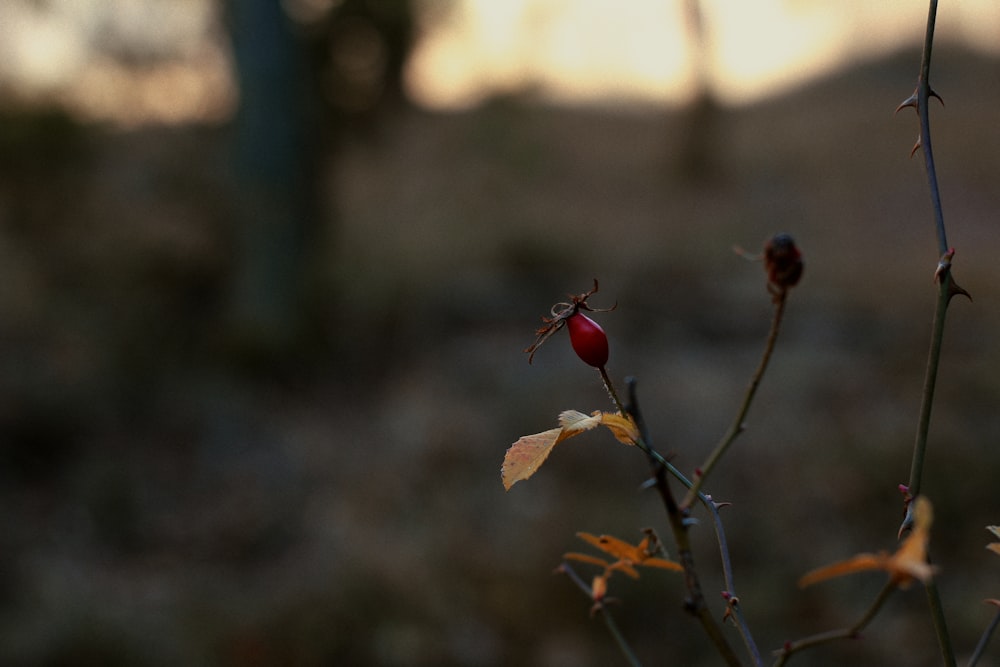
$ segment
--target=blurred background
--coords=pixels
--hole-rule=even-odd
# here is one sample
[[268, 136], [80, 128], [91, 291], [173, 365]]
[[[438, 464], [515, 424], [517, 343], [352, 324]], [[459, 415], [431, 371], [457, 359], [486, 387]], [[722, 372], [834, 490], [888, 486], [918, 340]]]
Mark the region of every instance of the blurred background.
[[[506, 448], [520, 436], [553, 428], [559, 411], [611, 408], [597, 375], [557, 336], [528, 364], [523, 352], [552, 303], [601, 283], [592, 305], [619, 307], [598, 317], [611, 338], [611, 377], [635, 376], [655, 445], [685, 471], [698, 466], [729, 424], [762, 348], [772, 310], [761, 267], [735, 256], [734, 244], [754, 251], [779, 230], [793, 234], [805, 254], [806, 275], [792, 295], [779, 345], [743, 434], [706, 490], [723, 501], [741, 603], [763, 654], [792, 638], [854, 622], [881, 588], [882, 574], [861, 575], [799, 591], [794, 583], [807, 569], [863, 551], [892, 550], [902, 511], [897, 485], [907, 481], [934, 303], [937, 250], [922, 159], [907, 157], [918, 132], [913, 111], [892, 112], [916, 84], [926, 5], [835, 0], [632, 0], [628, 2], [537, 0], [6, 0], [0, 10], [0, 663], [14, 665], [622, 665], [588, 598], [554, 570], [564, 552], [586, 550], [577, 530], [638, 540], [643, 526], [669, 534], [656, 494], [639, 490], [648, 472], [643, 457], [595, 431], [558, 448], [540, 474], [504, 493], [498, 472]], [[950, 312], [923, 489], [937, 508], [932, 549], [959, 659], [970, 653], [992, 613], [982, 599], [1000, 596], [1000, 562], [984, 548], [1000, 510], [992, 495], [1000, 470], [1000, 308], [997, 301], [1000, 150], [1000, 10], [994, 2], [968, 0], [940, 8], [932, 81], [948, 106], [933, 105], [934, 140], [956, 277], [976, 301], [956, 300]], [[669, 572], [649, 572], [639, 581], [612, 579], [618, 622], [646, 665], [720, 663], [682, 607], [682, 581]], [[862, 638], [810, 652], [802, 664], [937, 664], [923, 592], [917, 587], [893, 598]], [[712, 530], [705, 523], [694, 530], [707, 597], [721, 619], [720, 580]]]

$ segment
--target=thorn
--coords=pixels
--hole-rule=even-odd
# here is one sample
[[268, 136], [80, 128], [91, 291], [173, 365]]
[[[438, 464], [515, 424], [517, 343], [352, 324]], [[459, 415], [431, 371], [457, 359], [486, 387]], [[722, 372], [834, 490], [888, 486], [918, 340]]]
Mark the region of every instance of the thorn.
[[651, 477], [642, 483], [639, 487], [639, 491], [645, 491], [649, 489], [653, 488], [658, 484], [656, 478]]
[[906, 509], [906, 513], [898, 531], [897, 538], [899, 540], [912, 528], [914, 520], [912, 509], [913, 504], [912, 502], [907, 504]]
[[895, 109], [894, 114], [895, 116], [901, 110], [905, 108], [910, 107], [917, 109], [918, 101], [916, 91], [907, 98]]
[[714, 506], [716, 510], [719, 510], [733, 505], [733, 503], [728, 501], [724, 501], [718, 502], [712, 501]]
[[932, 88], [928, 87], [928, 96], [938, 99], [944, 108], [945, 104], [943, 98], [935, 91]]
[[[955, 252], [955, 248], [950, 248], [947, 252], [942, 255], [935, 271], [934, 278], [935, 282], [940, 283], [946, 275], [950, 274], [950, 269]], [[956, 283], [952, 275], [948, 287], [948, 296], [949, 300], [956, 295], [962, 295], [972, 301], [971, 294]]]
[[914, 145], [910, 152], [909, 157], [912, 158], [913, 156], [921, 146], [921, 140], [919, 136], [918, 136], [917, 140]]
[[970, 293], [966, 290], [958, 285], [953, 277], [949, 285], [949, 300], [953, 297], [957, 295], [963, 295], [971, 301], [973, 300]]

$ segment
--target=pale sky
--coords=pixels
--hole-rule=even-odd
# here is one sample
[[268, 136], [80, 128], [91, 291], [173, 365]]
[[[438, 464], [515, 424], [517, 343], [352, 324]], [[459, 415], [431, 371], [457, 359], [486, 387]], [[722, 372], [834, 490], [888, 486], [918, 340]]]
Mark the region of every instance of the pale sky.
[[[453, 9], [444, 22], [428, 23], [407, 70], [407, 89], [416, 102], [430, 109], [467, 109], [494, 94], [531, 90], [543, 99], [574, 104], [679, 104], [691, 96], [694, 66], [684, 30], [683, 0], [418, 0], [417, 8], [448, 2]], [[211, 0], [49, 0], [41, 10], [32, 2], [0, 2], [0, 79], [34, 95], [57, 99], [82, 116], [126, 124], [224, 119], [233, 111], [237, 95], [225, 46], [219, 39], [217, 4]], [[921, 0], [703, 0], [712, 44], [706, 62], [713, 91], [727, 104], [744, 104], [788, 89], [848, 64], [881, 55], [903, 46], [920, 46], [928, 4]], [[996, 54], [1000, 49], [1000, 1], [964, 0], [940, 5], [937, 42], [956, 41]], [[171, 55], [139, 76], [113, 59], [97, 55], [94, 45], [110, 39]], [[291, 3], [330, 3], [338, 0], [282, 0]]]
[[[454, 19], [427, 38], [416, 51], [410, 66], [410, 92], [417, 100], [431, 107], [458, 108], [473, 105], [491, 92], [533, 87], [549, 97], [565, 101], [633, 99], [665, 103], [679, 103], [691, 94], [693, 65], [688, 54], [682, 0], [458, 0]], [[741, 104], [780, 92], [849, 63], [881, 55], [903, 46], [919, 46], [924, 34], [928, 2], [910, 0], [703, 0], [711, 42], [709, 69], [714, 91], [727, 103]], [[938, 40], [964, 40], [973, 47], [996, 51], [1000, 45], [1000, 3], [995, 0], [965, 0], [959, 3], [941, 3], [936, 34]]]

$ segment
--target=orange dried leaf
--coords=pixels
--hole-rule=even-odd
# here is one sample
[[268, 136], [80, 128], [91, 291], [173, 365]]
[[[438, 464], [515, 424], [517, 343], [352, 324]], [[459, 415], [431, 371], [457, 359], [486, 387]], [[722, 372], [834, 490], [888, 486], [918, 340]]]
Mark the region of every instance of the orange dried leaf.
[[[680, 564], [664, 559], [652, 557], [652, 553], [659, 551], [658, 542], [656, 548], [651, 548], [652, 538], [648, 535], [636, 546], [614, 537], [606, 535], [597, 536], [581, 531], [577, 536], [602, 551], [614, 557], [619, 560], [612, 567], [628, 572], [623, 566], [649, 566], [678, 571], [684, 570]], [[623, 567], [616, 567], [620, 563]]]
[[634, 568], [630, 562], [626, 560], [618, 560], [610, 565], [607, 569], [608, 572], [615, 571], [621, 571], [633, 579], [638, 579], [640, 575], [638, 571]]
[[640, 564], [645, 567], [653, 567], [670, 570], [672, 571], [683, 572], [683, 567], [680, 563], [660, 558], [647, 558]]
[[638, 429], [633, 419], [629, 416], [618, 413], [601, 413], [601, 423], [610, 430], [615, 437], [624, 444], [633, 445], [638, 441], [639, 437]]
[[628, 558], [634, 561], [637, 559], [631, 557], [635, 551], [635, 547], [622, 540], [607, 535], [595, 536], [585, 532], [581, 532], [576, 535], [600, 550], [617, 558]]
[[930, 501], [921, 496], [914, 501], [913, 514], [913, 529], [897, 551], [891, 556], [884, 552], [876, 554], [860, 554], [850, 559], [819, 568], [804, 575], [798, 582], [801, 588], [831, 578], [866, 570], [884, 570], [889, 574], [890, 580], [901, 588], [907, 588], [915, 579], [925, 583], [931, 578], [936, 570], [927, 561], [927, 548], [930, 528], [933, 520], [933, 511]]
[[888, 569], [890, 576], [894, 582], [905, 588], [915, 579], [925, 583], [931, 578], [935, 570], [927, 561], [927, 548], [930, 537], [930, 530], [933, 520], [933, 509], [930, 501], [921, 495], [914, 501], [913, 514], [913, 528], [911, 533], [904, 541], [900, 548], [892, 557]]
[[798, 580], [799, 587], [803, 588], [828, 579], [861, 571], [874, 570], [883, 570], [887, 568], [890, 557], [887, 553], [883, 552], [878, 554], [859, 554], [850, 559], [812, 570]]
[[570, 552], [563, 555], [563, 559], [577, 561], [595, 565], [606, 568], [610, 567], [610, 563], [604, 559], [595, 556], [574, 552]]

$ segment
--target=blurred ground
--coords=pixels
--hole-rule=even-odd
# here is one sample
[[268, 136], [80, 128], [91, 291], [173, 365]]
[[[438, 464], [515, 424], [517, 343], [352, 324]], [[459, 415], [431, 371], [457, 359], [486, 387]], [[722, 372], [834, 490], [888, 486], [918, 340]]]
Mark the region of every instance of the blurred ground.
[[[896, 486], [907, 481], [934, 298], [935, 239], [921, 157], [906, 158], [918, 128], [911, 111], [891, 115], [914, 85], [919, 54], [908, 52], [750, 108], [720, 111], [715, 169], [695, 183], [676, 172], [684, 120], [661, 110], [553, 108], [520, 98], [499, 99], [475, 112], [442, 116], [410, 111], [349, 145], [331, 172], [329, 194], [338, 211], [309, 344], [277, 366], [245, 359], [219, 331], [232, 232], [222, 176], [224, 132], [209, 128], [116, 131], [78, 127], [56, 116], [8, 122], [1, 137], [0, 240], [0, 498], [0, 663], [29, 665], [608, 665], [622, 662], [584, 596], [553, 570], [579, 530], [636, 538], [644, 525], [669, 533], [655, 496], [637, 490], [646, 472], [643, 458], [595, 432], [560, 447], [539, 475], [504, 494], [498, 473], [504, 451], [518, 436], [551, 428], [560, 410], [609, 408], [598, 377], [556, 338], [528, 365], [521, 351], [553, 301], [602, 281], [594, 305], [620, 304], [600, 319], [612, 340], [611, 376], [635, 375], [656, 445], [687, 471], [700, 463], [728, 424], [759, 355], [771, 313], [762, 270], [733, 256], [734, 243], [754, 249], [777, 230], [793, 233], [806, 255], [806, 277], [793, 294], [779, 346], [744, 433], [707, 490], [734, 505], [725, 512], [743, 610], [765, 654], [791, 638], [849, 623], [858, 618], [883, 582], [877, 573], [797, 591], [794, 581], [816, 565], [861, 551], [892, 549], [902, 507]], [[941, 48], [933, 81], [949, 106], [933, 110], [935, 148], [957, 277], [976, 302], [955, 301], [949, 321], [924, 488], [938, 514], [932, 548], [960, 659], [971, 651], [991, 612], [981, 599], [1000, 596], [985, 525], [1000, 522], [1000, 507], [989, 498], [1000, 464], [994, 450], [1000, 427], [996, 211], [1000, 210], [997, 62]], [[683, 610], [681, 582], [669, 573], [652, 572], [639, 582], [612, 580], [620, 625], [646, 664], [718, 664]], [[936, 664], [936, 650], [919, 587], [895, 598], [860, 640], [812, 651], [802, 664]], [[708, 525], [695, 529], [708, 597], [721, 617], [717, 566]]]

